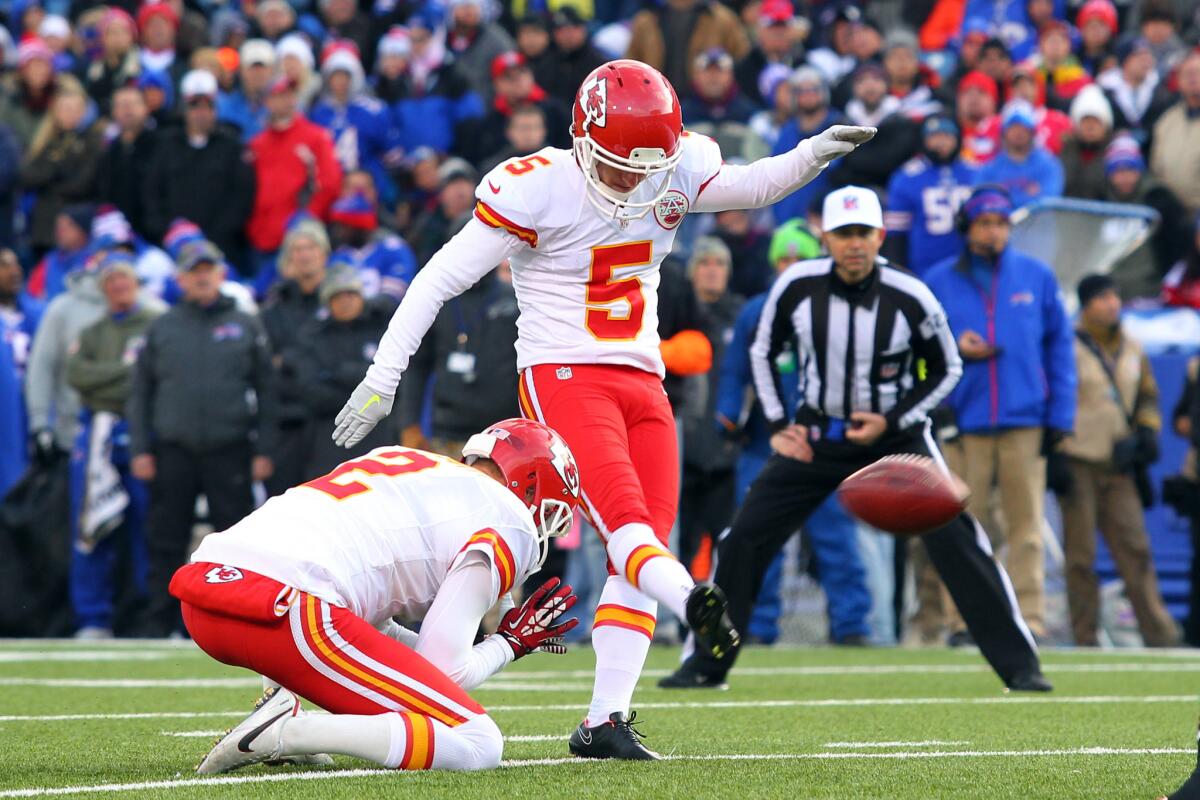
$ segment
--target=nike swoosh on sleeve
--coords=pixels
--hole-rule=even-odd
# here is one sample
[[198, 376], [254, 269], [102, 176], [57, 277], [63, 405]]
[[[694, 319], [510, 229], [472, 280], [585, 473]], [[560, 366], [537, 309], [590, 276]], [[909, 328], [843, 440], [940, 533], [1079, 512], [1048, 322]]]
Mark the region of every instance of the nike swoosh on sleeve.
[[493, 194], [498, 194], [500, 191], [500, 187], [495, 186], [489, 179], [486, 183]]

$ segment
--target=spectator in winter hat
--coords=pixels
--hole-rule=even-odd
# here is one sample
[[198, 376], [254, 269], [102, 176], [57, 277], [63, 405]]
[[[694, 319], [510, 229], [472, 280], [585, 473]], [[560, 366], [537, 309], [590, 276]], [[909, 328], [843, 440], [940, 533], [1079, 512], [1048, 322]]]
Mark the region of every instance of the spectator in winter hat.
[[570, 111], [562, 102], [548, 95], [542, 87], [538, 86], [523, 56], [514, 50], [496, 56], [491, 66], [494, 89], [494, 97], [491, 108], [486, 115], [464, 127], [459, 149], [472, 161], [478, 163], [493, 156], [504, 147], [504, 132], [509, 118], [516, 108], [523, 105], [537, 105], [545, 115], [549, 143], [556, 147], [569, 147]]
[[979, 183], [1002, 185], [1009, 193], [1014, 207], [1019, 208], [1041, 198], [1061, 196], [1064, 182], [1062, 165], [1056, 157], [1043, 147], [1038, 146], [1035, 139], [1036, 125], [1032, 106], [1023, 101], [1012, 101], [1005, 106], [1002, 115], [1002, 151], [979, 170]]
[[[782, 126], [771, 153], [777, 155], [792, 151], [802, 140], [822, 131], [831, 125], [841, 123], [844, 119], [840, 111], [831, 107], [829, 88], [821, 72], [807, 64], [796, 69], [788, 81], [795, 95], [796, 114]], [[772, 207], [772, 214], [777, 224], [782, 224], [793, 217], [803, 217], [810, 203], [828, 190], [830, 179], [829, 171], [823, 171], [820, 175]]]
[[183, 63], [176, 64], [176, 35], [179, 25], [179, 18], [171, 5], [163, 0], [153, 0], [141, 6], [138, 15], [138, 25], [141, 35], [141, 59], [144, 70], [170, 73], [173, 78], [182, 77], [187, 65]]
[[557, 9], [551, 17], [552, 34], [554, 47], [547, 57], [541, 70], [531, 63], [536, 81], [551, 95], [568, 107], [572, 104], [579, 87], [591, 72], [609, 59], [592, 45], [586, 22], [575, 7], [567, 5]]
[[65, 290], [68, 275], [84, 267], [90, 255], [90, 240], [91, 222], [96, 207], [91, 204], [75, 204], [64, 207], [54, 221], [54, 245], [37, 264], [30, 275], [27, 290], [30, 296], [47, 303]]
[[1055, 21], [1046, 25], [1039, 31], [1038, 50], [1033, 60], [1046, 82], [1047, 105], [1064, 111], [1073, 98], [1083, 86], [1091, 82], [1091, 78], [1082, 67], [1073, 52], [1075, 31], [1067, 22]]
[[999, 150], [1000, 122], [996, 112], [999, 105], [999, 90], [995, 81], [983, 72], [977, 70], [968, 73], [959, 81], [957, 96], [957, 120], [962, 136], [962, 155], [967, 164], [980, 165], [994, 158]]
[[250, 31], [250, 24], [240, 13], [229, 8], [222, 8], [213, 13], [209, 26], [209, 45], [218, 48], [230, 47], [236, 51], [246, 40]]
[[181, 85], [183, 124], [160, 132], [156, 152], [145, 184], [145, 226], [150, 240], [159, 241], [167, 233], [173, 219], [180, 217], [194, 221], [237, 266], [245, 262], [241, 255], [245, 248], [241, 231], [250, 212], [256, 187], [254, 169], [242, 157], [242, 145], [236, 136], [218, 127], [216, 113], [218, 90], [216, 79], [207, 70], [193, 70], [185, 75]]
[[65, 17], [54, 14], [45, 16], [39, 25], [37, 35], [54, 54], [54, 63], [56, 71], [73, 71], [76, 62], [75, 55], [70, 49], [71, 39], [71, 25]]
[[1101, 75], [1097, 81], [1104, 91], [1112, 105], [1114, 130], [1131, 130], [1139, 141], [1146, 142], [1157, 119], [1172, 103], [1171, 95], [1156, 70], [1154, 56], [1149, 41], [1139, 36], [1130, 36], [1120, 40], [1116, 49], [1118, 66]]
[[1113, 138], [1113, 117], [1112, 110], [1104, 93], [1098, 85], [1090, 85], [1083, 88], [1071, 103], [1071, 116], [1072, 130], [1065, 140], [1060, 155], [1066, 178], [1063, 195], [1099, 201], [1106, 193], [1104, 170], [1104, 152]]
[[284, 0], [264, 0], [257, 5], [255, 12], [255, 20], [262, 38], [271, 43], [276, 43], [296, 27], [296, 15], [292, 7]]
[[350, 40], [355, 43], [364, 64], [373, 65], [375, 57], [374, 47], [376, 43], [369, 17], [359, 9], [356, 0], [319, 0], [321, 17], [330, 38]]
[[846, 106], [846, 114], [850, 124], [857, 125], [878, 126], [885, 119], [900, 110], [900, 99], [888, 94], [887, 75], [883, 67], [876, 64], [863, 64], [854, 73], [854, 97]]
[[1110, 0], [1088, 0], [1080, 7], [1075, 23], [1080, 33], [1080, 45], [1078, 51], [1078, 56], [1083, 67], [1092, 77], [1097, 77], [1116, 64], [1115, 47], [1115, 39], [1119, 30], [1118, 16], [1116, 8]]
[[352, 267], [362, 281], [365, 296], [387, 295], [399, 302], [417, 272], [414, 254], [404, 241], [394, 234], [379, 227], [376, 206], [365, 194], [353, 193], [342, 197], [334, 203], [330, 213], [330, 234], [336, 248], [330, 259], [330, 265], [341, 264]]
[[305, 34], [291, 33], [284, 36], [275, 46], [276, 56], [282, 72], [296, 84], [298, 101], [300, 109], [309, 109], [321, 91], [322, 81], [315, 71], [315, 60], [312, 48]]
[[1000, 86], [1006, 85], [1011, 76], [1011, 72], [1014, 64], [1014, 58], [1002, 39], [994, 37], [985, 41], [980, 51], [978, 69], [991, 77]]
[[110, 99], [115, 88], [136, 80], [141, 72], [141, 64], [136, 44], [137, 28], [133, 18], [119, 7], [113, 6], [106, 9], [98, 22], [101, 40], [101, 50], [97, 58], [88, 65], [83, 79], [87, 92], [98, 105], [102, 116], [108, 116]]
[[1177, 196], [1149, 173], [1139, 145], [1133, 137], [1123, 133], [1111, 141], [1104, 155], [1104, 170], [1107, 191], [1100, 199], [1113, 202], [1147, 206], [1158, 212], [1160, 223], [1149, 243], [1151, 253], [1150, 268], [1131, 274], [1140, 264], [1133, 258], [1118, 263], [1114, 270], [1122, 295], [1128, 297], [1156, 297], [1163, 278], [1171, 268], [1188, 250], [1192, 236], [1191, 218]]
[[1045, 147], [1057, 156], [1061, 153], [1064, 137], [1071, 131], [1072, 125], [1070, 117], [1064, 112], [1046, 107], [1044, 87], [1041, 74], [1029, 64], [1022, 64], [1014, 67], [1007, 93], [1008, 100], [1024, 100], [1034, 107], [1034, 117], [1037, 124], [1036, 137], [1038, 144]]
[[742, 94], [757, 105], [768, 107], [773, 103], [773, 97], [760, 93], [760, 77], [765, 69], [774, 65], [788, 68], [789, 72], [802, 63], [804, 52], [801, 31], [795, 20], [795, 11], [791, 0], [768, 0], [759, 7], [756, 26], [753, 30], [754, 45], [750, 52], [738, 62], [735, 68], [735, 75]]
[[1152, 171], [1161, 181], [1172, 189], [1193, 214], [1200, 211], [1200, 115], [1200, 49], [1193, 49], [1181, 62], [1176, 71], [1179, 94], [1179, 101], [1162, 114], [1154, 128], [1150, 147]]
[[141, 91], [149, 112], [157, 127], [166, 127], [174, 121], [174, 86], [169, 75], [156, 71], [144, 70], [136, 83], [136, 87]]
[[113, 121], [119, 132], [106, 148], [98, 169], [99, 200], [113, 204], [122, 211], [134, 229], [143, 234], [145, 230], [143, 211], [145, 178], [150, 169], [157, 140], [149, 123], [149, 110], [142, 92], [134, 86], [120, 88], [113, 96]]
[[1155, 60], [1158, 73], [1164, 78], [1175, 65], [1187, 50], [1179, 37], [1179, 24], [1174, 3], [1169, 0], [1145, 0], [1141, 5], [1139, 32], [1150, 44]]
[[491, 74], [491, 68], [497, 56], [515, 50], [515, 44], [507, 32], [497, 24], [485, 19], [484, 0], [449, 0], [448, 23], [446, 34], [446, 47], [457, 63], [462, 74], [470, 83], [472, 89], [490, 106], [494, 90]]
[[22, 185], [36, 195], [29, 221], [32, 245], [39, 254], [53, 246], [55, 218], [67, 204], [94, 201], [96, 192], [95, 177], [103, 142], [101, 127], [94, 123], [86, 96], [78, 81], [66, 74], [58, 77], [56, 92], [48, 114], [41, 122], [25, 154], [20, 173]]
[[887, 77], [889, 93], [900, 99], [900, 112], [917, 121], [941, 110], [941, 102], [933, 95], [940, 82], [935, 73], [922, 67], [919, 57], [920, 53], [916, 36], [907, 30], [897, 29], [887, 35], [883, 64]]
[[792, 69], [782, 64], [771, 64], [761, 72], [758, 82], [758, 93], [766, 99], [767, 108], [757, 112], [752, 116], [749, 124], [751, 129], [761, 138], [768, 148], [774, 148], [782, 128], [795, 114], [795, 92], [790, 83]]
[[17, 71], [5, 84], [6, 91], [0, 91], [0, 123], [6, 124], [12, 131], [22, 152], [27, 150], [37, 128], [46, 113], [54, 94], [55, 67], [53, 53], [40, 39], [31, 38], [24, 40], [17, 49]]
[[239, 52], [239, 86], [235, 91], [219, 95], [217, 102], [217, 116], [220, 121], [235, 126], [240, 132], [242, 142], [248, 142], [266, 126], [267, 114], [265, 99], [277, 62], [275, 50], [271, 43], [263, 39], [251, 39], [244, 43]]
[[330, 206], [339, 194], [343, 171], [337, 160], [329, 133], [297, 113], [296, 87], [287, 77], [281, 76], [272, 81], [266, 100], [269, 112], [269, 126], [250, 142], [250, 152], [258, 179], [253, 211], [245, 229], [251, 245], [261, 258], [267, 257], [279, 248], [283, 241], [287, 221], [296, 211], [305, 210], [318, 219], [325, 219]]
[[740, 93], [734, 78], [733, 58], [721, 48], [712, 48], [701, 53], [694, 61], [692, 85], [681, 101], [681, 107], [686, 126], [708, 123], [718, 127], [724, 123], [747, 123], [756, 110], [755, 103]]
[[321, 70], [325, 89], [310, 113], [310, 119], [328, 130], [332, 136], [343, 170], [362, 168], [370, 171], [388, 202], [393, 198], [394, 188], [386, 167], [387, 163], [399, 160], [400, 142], [398, 132], [385, 105], [368, 94], [362, 66], [352, 49], [343, 46], [332, 51], [324, 59]]

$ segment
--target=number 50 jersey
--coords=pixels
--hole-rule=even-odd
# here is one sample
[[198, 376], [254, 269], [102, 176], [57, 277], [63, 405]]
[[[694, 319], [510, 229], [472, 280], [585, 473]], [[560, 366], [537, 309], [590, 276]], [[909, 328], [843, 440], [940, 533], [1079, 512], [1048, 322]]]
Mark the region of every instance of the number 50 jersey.
[[[636, 367], [663, 376], [664, 369], [659, 349], [657, 296], [661, 260], [670, 252], [678, 227], [722, 162], [718, 145], [712, 139], [685, 132], [679, 143], [684, 151], [664, 197], [642, 219], [622, 223], [604, 216], [588, 201], [586, 181], [572, 151], [547, 147], [532, 156], [505, 161], [487, 174], [476, 190], [475, 216], [480, 222], [513, 237], [523, 245], [511, 257], [514, 285], [520, 308], [517, 348], [519, 370], [538, 364], [618, 364]], [[632, 200], [650, 199], [661, 178], [652, 176], [634, 191]]]

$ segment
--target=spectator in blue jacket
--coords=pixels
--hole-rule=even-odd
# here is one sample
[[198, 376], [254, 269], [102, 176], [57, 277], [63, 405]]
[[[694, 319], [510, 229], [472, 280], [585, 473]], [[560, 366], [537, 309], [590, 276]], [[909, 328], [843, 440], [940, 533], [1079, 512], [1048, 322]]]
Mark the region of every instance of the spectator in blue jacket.
[[1002, 114], [1002, 150], [996, 157], [981, 168], [978, 178], [981, 183], [1002, 185], [1008, 192], [1016, 209], [1042, 198], [1062, 196], [1064, 176], [1062, 165], [1056, 156], [1036, 142], [1036, 121], [1033, 107], [1027, 101], [1015, 100], [1006, 105]]
[[1035, 636], [1044, 635], [1043, 500], [1046, 488], [1045, 456], [1074, 426], [1076, 379], [1072, 332], [1055, 275], [1049, 266], [1008, 247], [1013, 200], [1000, 186], [986, 185], [977, 188], [963, 205], [959, 217], [966, 244], [964, 251], [932, 268], [925, 280], [944, 308], [964, 361], [963, 376], [948, 400], [961, 435], [963, 477], [971, 491], [969, 510], [978, 519], [986, 519], [993, 486], [998, 483], [1007, 532], [1008, 550], [1006, 567], [1014, 585], [1021, 613]]
[[464, 122], [484, 115], [483, 101], [453, 62], [446, 58], [442, 41], [428, 26], [422, 15], [415, 15], [408, 28], [395, 26], [380, 40], [377, 50], [375, 93], [388, 106], [405, 153], [411, 153], [419, 147], [428, 147], [444, 155], [455, 147], [455, 129]]
[[381, 294], [400, 302], [417, 272], [415, 257], [411, 249], [398, 235], [379, 227], [377, 207], [374, 200], [358, 192], [342, 196], [331, 207], [329, 229], [335, 248], [329, 259], [329, 267], [341, 264], [354, 268], [361, 283], [363, 297], [370, 299]]
[[335, 153], [345, 172], [363, 168], [371, 174], [386, 203], [394, 201], [395, 188], [387, 171], [387, 164], [398, 162], [400, 155], [399, 133], [385, 104], [367, 93], [363, 67], [357, 55], [347, 47], [339, 47], [326, 56], [321, 66], [325, 90], [310, 112], [309, 119], [329, 130], [334, 142]]
[[267, 112], [265, 101], [268, 86], [272, 78], [277, 59], [275, 50], [271, 43], [263, 39], [250, 39], [242, 45], [239, 52], [239, 85], [236, 90], [218, 95], [216, 107], [217, 117], [220, 122], [232, 125], [238, 129], [242, 142], [247, 143], [264, 129], [266, 124]]
[[[781, 127], [771, 155], [778, 155], [790, 152], [803, 140], [819, 133], [832, 125], [841, 123], [843, 119], [841, 112], [830, 106], [829, 87], [821, 73], [813, 67], [806, 65], [800, 67], [793, 72], [790, 81], [795, 93], [796, 112], [794, 117]], [[781, 225], [792, 218], [804, 218], [813, 200], [824, 195], [830, 187], [829, 171], [825, 170], [811, 181], [773, 206], [772, 211], [777, 224]]]
[[22, 474], [26, 466], [28, 432], [23, 395], [24, 372], [42, 307], [23, 291], [21, 266], [12, 250], [5, 248], [0, 250], [0, 499]]
[[[870, 632], [868, 617], [872, 604], [863, 564], [856, 546], [856, 526], [834, 495], [813, 514], [805, 526], [818, 566], [818, 576], [827, 599], [832, 642], [848, 644], [864, 643]], [[757, 400], [746, 401], [754, 384], [748, 354], [768, 294], [762, 293], [745, 302], [735, 322], [733, 335], [721, 364], [716, 403], [717, 422], [731, 435], [739, 439], [742, 446], [735, 467], [736, 501], [739, 505], [771, 453], [767, 423]], [[751, 620], [749, 634], [757, 640], [769, 643], [778, 638], [778, 619], [781, 613], [780, 586], [784, 553], [770, 565]], [[820, 243], [800, 220], [789, 221], [778, 229], [772, 239], [768, 258], [777, 272], [800, 260], [820, 256]], [[796, 366], [782, 374], [790, 404], [794, 401], [797, 388]]]

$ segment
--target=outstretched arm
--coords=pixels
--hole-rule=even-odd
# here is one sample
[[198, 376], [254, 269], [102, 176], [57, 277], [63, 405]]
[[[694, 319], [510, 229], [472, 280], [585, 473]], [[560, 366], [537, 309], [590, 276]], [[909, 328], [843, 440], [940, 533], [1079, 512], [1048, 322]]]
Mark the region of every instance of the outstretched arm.
[[724, 164], [702, 189], [692, 210], [698, 212], [713, 212], [725, 210], [763, 207], [777, 202], [811, 181], [835, 158], [851, 153], [856, 147], [873, 139], [877, 128], [835, 125], [817, 135], [801, 141], [793, 150], [779, 155], [760, 159], [748, 165]]
[[439, 249], [414, 279], [392, 318], [366, 375], [335, 420], [334, 442], [345, 447], [353, 447], [391, 412], [398, 383], [411, 358], [445, 302], [463, 292], [523, 246], [513, 235], [498, 231], [473, 217], [463, 229]]

